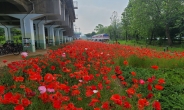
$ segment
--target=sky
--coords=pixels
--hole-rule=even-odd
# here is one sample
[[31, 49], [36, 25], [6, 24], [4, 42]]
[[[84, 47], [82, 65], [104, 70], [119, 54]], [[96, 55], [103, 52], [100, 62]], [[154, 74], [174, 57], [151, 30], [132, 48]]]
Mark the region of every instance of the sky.
[[82, 32], [82, 34], [85, 34], [93, 32], [95, 28], [98, 24], [102, 24], [104, 26], [109, 26], [111, 24], [111, 20], [110, 18], [112, 15], [114, 11], [116, 11], [120, 20], [121, 16], [121, 15], [124, 10], [128, 4], [128, 1], [130, 0], [77, 0], [78, 4], [78, 9], [75, 9], [75, 14], [76, 14], [78, 18], [74, 23], [75, 26], [74, 27], [78, 29], [74, 29], [78, 32]]

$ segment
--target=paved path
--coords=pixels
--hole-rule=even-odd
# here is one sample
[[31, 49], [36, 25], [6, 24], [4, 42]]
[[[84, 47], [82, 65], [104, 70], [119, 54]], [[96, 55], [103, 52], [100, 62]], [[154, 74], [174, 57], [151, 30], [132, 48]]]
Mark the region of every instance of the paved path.
[[[8, 62], [6, 63], [9, 63], [13, 61], [17, 61], [22, 60], [22, 59], [21, 55], [17, 55], [10, 54], [6, 55], [0, 56], [0, 67], [4, 66], [3, 60], [7, 60]], [[36, 50], [36, 52], [28, 52], [28, 56], [32, 56], [42, 54], [46, 54], [48, 49], [44, 50]]]

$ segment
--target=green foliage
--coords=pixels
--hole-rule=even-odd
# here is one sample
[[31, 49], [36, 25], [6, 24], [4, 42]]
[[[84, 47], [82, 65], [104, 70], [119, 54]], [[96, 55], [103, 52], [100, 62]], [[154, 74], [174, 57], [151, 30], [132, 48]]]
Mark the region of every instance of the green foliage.
[[[157, 37], [165, 37], [165, 35], [168, 39], [169, 44], [172, 44], [172, 38], [178, 35], [183, 32], [184, 23], [183, 22], [183, 16], [180, 16], [183, 14], [184, 10], [183, 4], [183, 0], [135, 0], [130, 0], [128, 5], [125, 10], [122, 14], [123, 34], [125, 36], [131, 37], [135, 39], [139, 39], [139, 37], [143, 37], [147, 38], [150, 37], [150, 39]], [[148, 43], [151, 43], [151, 39], [150, 42]]]
[[5, 42], [5, 36], [0, 36], [0, 45], [3, 45]]
[[7, 74], [8, 68], [7, 66], [3, 66], [5, 67], [1, 67], [0, 70], [1, 71], [0, 74], [1, 74], [0, 77], [1, 81], [0, 79], [0, 85], [2, 85], [6, 84], [8, 86], [14, 85], [12, 84], [14, 83], [12, 78], [11, 75], [12, 74]]
[[13, 36], [13, 41], [16, 43], [22, 43], [22, 37], [20, 36]]
[[102, 24], [99, 24], [95, 27], [94, 31], [95, 30], [97, 34], [100, 34], [104, 32], [104, 26]]
[[92, 33], [84, 34], [88, 37], [91, 37], [97, 33], [93, 32]]
[[4, 29], [2, 28], [0, 28], [0, 36], [3, 36], [4, 34]]
[[[130, 78], [130, 72], [134, 71], [135, 73], [136, 71], [136, 77], [138, 78], [142, 78], [143, 80], [147, 80], [147, 78], [152, 76], [155, 75], [157, 79], [158, 78], [164, 78], [166, 82], [165, 82], [164, 86], [164, 90], [163, 90], [159, 92], [154, 92], [156, 98], [157, 95], [159, 101], [161, 102], [162, 109], [164, 110], [168, 110], [169, 107], [169, 110], [183, 110], [184, 106], [184, 86], [184, 82], [183, 77], [184, 79], [184, 75], [182, 72], [184, 69], [182, 68], [169, 69], [161, 68], [157, 70], [156, 71], [150, 68], [140, 68], [129, 66], [127, 67], [122, 68], [124, 78], [125, 77], [125, 82], [131, 82], [132, 78], [131, 76]], [[140, 89], [139, 88], [139, 92], [144, 93], [148, 90]], [[143, 97], [145, 97], [144, 95]]]

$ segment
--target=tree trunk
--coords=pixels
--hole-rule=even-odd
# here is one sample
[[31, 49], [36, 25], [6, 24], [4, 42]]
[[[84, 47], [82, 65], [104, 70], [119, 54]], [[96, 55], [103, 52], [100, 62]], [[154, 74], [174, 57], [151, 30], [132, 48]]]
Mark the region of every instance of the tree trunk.
[[150, 46], [151, 45], [154, 33], [154, 31], [152, 31], [151, 37], [149, 41]]
[[179, 44], [181, 44], [182, 40], [182, 38], [183, 34], [181, 32], [179, 40]]
[[166, 24], [165, 30], [165, 34], [168, 39], [168, 43], [170, 47], [172, 44], [172, 42], [170, 34], [169, 26], [167, 25]]
[[126, 39], [125, 37], [127, 43], [127, 30], [126, 32]]

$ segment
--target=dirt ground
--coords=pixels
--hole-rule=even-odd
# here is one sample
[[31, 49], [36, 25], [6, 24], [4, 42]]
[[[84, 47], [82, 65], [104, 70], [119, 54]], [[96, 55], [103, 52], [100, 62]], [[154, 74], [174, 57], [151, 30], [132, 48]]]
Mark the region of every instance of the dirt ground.
[[[13, 61], [17, 61], [22, 60], [22, 59], [21, 55], [17, 55], [10, 54], [6, 55], [0, 56], [0, 67], [4, 66], [3, 60], [7, 60], [7, 63], [9, 63]], [[48, 49], [44, 49], [46, 50], [36, 50], [36, 52], [28, 52], [28, 56], [33, 56], [41, 54], [46, 54]]]

